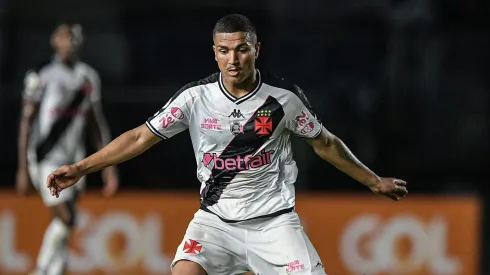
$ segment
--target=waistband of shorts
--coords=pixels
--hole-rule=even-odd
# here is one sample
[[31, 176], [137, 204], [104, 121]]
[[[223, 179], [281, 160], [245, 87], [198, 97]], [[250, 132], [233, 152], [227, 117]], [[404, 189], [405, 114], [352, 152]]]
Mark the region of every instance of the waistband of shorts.
[[210, 210], [205, 206], [201, 204], [200, 208], [199, 209], [212, 214], [216, 216], [222, 221], [226, 223], [237, 223], [250, 221], [262, 219], [272, 218], [285, 214], [293, 212], [296, 208], [294, 206], [286, 209], [279, 210], [270, 214], [263, 215], [246, 219], [242, 220], [231, 220], [220, 217], [219, 215], [215, 213]]

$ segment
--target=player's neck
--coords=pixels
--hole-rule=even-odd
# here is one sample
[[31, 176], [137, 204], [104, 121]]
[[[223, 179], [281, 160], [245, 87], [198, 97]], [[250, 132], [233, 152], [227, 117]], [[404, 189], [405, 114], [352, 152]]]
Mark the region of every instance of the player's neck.
[[55, 57], [55, 59], [62, 63], [71, 68], [75, 65], [78, 59], [77, 58], [75, 55], [68, 56], [64, 57], [58, 54]]
[[225, 87], [227, 91], [237, 98], [244, 96], [254, 90], [258, 83], [257, 72], [255, 69], [254, 71], [249, 78], [248, 78], [242, 82], [237, 84], [232, 84], [226, 81], [223, 81]]

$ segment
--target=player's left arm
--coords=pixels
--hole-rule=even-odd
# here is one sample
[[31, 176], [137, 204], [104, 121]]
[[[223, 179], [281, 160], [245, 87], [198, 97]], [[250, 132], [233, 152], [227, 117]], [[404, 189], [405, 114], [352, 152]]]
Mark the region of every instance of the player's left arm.
[[290, 105], [292, 113], [289, 117], [288, 121], [290, 130], [298, 136], [306, 139], [308, 143], [312, 146], [317, 155], [357, 181], [370, 188], [374, 193], [386, 196], [394, 200], [398, 200], [407, 194], [406, 182], [393, 178], [383, 178], [378, 176], [359, 160], [351, 151], [343, 141], [325, 128], [317, 118], [304, 94], [299, 87], [295, 86], [295, 94], [298, 96], [292, 98]]
[[[100, 150], [106, 146], [111, 140], [111, 135], [109, 126], [105, 117], [101, 101], [101, 90], [100, 79], [96, 73], [92, 77], [92, 91], [90, 95], [91, 107], [89, 111], [89, 118], [88, 120], [90, 135], [97, 149]], [[102, 175], [105, 185], [103, 193], [107, 196], [113, 195], [119, 186], [119, 178], [116, 166], [111, 166], [106, 168], [102, 171]]]
[[378, 176], [366, 166], [356, 157], [342, 140], [322, 126], [319, 135], [313, 138], [307, 138], [306, 140], [313, 148], [317, 155], [354, 179], [370, 188], [376, 186], [382, 179]]

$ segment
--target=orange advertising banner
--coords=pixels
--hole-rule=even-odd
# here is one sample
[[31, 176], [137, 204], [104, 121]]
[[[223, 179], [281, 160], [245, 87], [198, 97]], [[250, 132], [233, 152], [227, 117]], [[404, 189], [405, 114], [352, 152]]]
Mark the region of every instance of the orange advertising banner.
[[[423, 197], [411, 196], [397, 203], [376, 196], [322, 195], [298, 194], [297, 209], [305, 229], [321, 257], [328, 275], [407, 275], [452, 274], [477, 275], [480, 245], [480, 204], [473, 197]], [[149, 192], [145, 193], [122, 193], [111, 199], [103, 199], [97, 194], [85, 194], [81, 200], [78, 227], [70, 243], [69, 268], [70, 274], [126, 274], [130, 275], [159, 274], [169, 274], [169, 265], [192, 217], [199, 205], [199, 195], [186, 193]], [[43, 205], [39, 196], [18, 197], [10, 193], [0, 193], [0, 274], [24, 274], [33, 269], [45, 229], [49, 223], [49, 212]]]

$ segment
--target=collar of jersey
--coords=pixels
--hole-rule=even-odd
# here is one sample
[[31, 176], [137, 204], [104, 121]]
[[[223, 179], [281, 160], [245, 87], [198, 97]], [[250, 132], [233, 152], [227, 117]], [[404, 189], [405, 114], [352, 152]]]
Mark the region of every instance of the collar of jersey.
[[220, 74], [218, 84], [219, 82], [219, 87], [223, 94], [231, 101], [238, 105], [239, 104], [247, 100], [252, 97], [260, 90], [262, 83], [262, 78], [259, 70], [257, 68], [256, 70], [257, 72], [258, 82], [256, 86], [252, 91], [245, 95], [239, 98], [236, 97], [228, 91], [227, 90], [224, 85], [222, 76], [221, 72]]
[[54, 54], [56, 55], [53, 55], [52, 60], [54, 63], [58, 63], [68, 67], [69, 68], [73, 69], [78, 63], [78, 62], [77, 58], [70, 62], [63, 62], [61, 58], [58, 54]]

